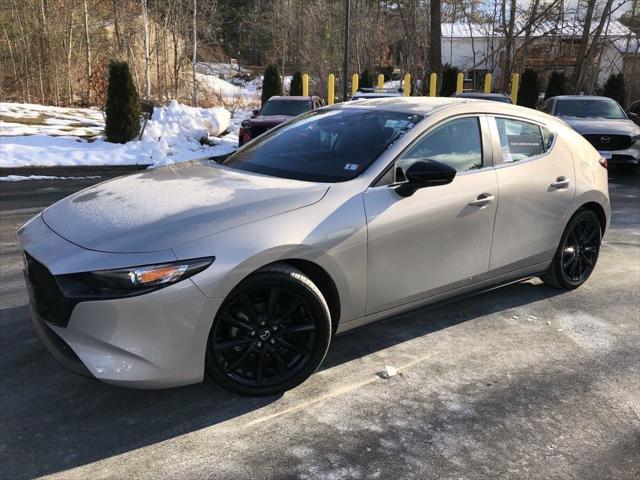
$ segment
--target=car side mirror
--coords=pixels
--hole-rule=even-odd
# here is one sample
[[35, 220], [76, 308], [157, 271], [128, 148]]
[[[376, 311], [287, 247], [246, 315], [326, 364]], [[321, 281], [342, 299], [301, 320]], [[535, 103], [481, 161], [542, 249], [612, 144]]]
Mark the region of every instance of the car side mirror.
[[260, 111], [256, 109], [257, 110], [253, 110], [252, 113], [252, 117], [255, 117], [259, 115]]
[[631, 112], [627, 112], [627, 115], [629, 119], [635, 121], [639, 119], [640, 118], [638, 114]]
[[403, 197], [411, 196], [417, 190], [423, 188], [443, 185], [451, 183], [457, 174], [457, 170], [449, 165], [433, 160], [426, 160], [416, 162], [408, 168], [405, 174], [407, 182], [403, 183], [396, 188], [396, 192]]

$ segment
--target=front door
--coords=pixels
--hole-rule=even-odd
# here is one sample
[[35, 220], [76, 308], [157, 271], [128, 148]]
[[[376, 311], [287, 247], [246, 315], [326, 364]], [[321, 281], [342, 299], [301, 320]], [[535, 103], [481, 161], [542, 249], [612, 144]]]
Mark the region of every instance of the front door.
[[[466, 116], [449, 120], [433, 128], [420, 138], [396, 160], [387, 179], [367, 190], [364, 195], [368, 232], [366, 313], [370, 314], [420, 299], [483, 279], [488, 268], [493, 226], [498, 197], [496, 174], [491, 165], [489, 140], [480, 127], [486, 123], [486, 117]], [[404, 180], [404, 174], [411, 164], [420, 160], [436, 160], [454, 167], [458, 172], [453, 182], [447, 185], [419, 189], [411, 196], [404, 198], [395, 193], [395, 186]]]

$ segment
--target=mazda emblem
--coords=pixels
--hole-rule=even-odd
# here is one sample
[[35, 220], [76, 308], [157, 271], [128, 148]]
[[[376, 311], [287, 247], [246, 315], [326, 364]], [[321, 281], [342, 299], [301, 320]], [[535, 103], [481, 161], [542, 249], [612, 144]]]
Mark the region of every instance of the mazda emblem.
[[601, 143], [610, 143], [611, 139], [611, 137], [607, 136], [602, 136], [600, 139]]

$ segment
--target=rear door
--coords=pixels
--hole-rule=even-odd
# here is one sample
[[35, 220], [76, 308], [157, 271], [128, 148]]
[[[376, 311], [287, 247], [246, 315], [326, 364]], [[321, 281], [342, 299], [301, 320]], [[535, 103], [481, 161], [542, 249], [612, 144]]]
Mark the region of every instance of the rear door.
[[575, 192], [575, 179], [572, 155], [567, 146], [546, 126], [522, 118], [489, 116], [494, 142], [494, 155], [500, 200], [497, 209], [491, 254], [489, 274], [495, 276], [551, 260], [558, 246], [564, 222], [570, 211]]

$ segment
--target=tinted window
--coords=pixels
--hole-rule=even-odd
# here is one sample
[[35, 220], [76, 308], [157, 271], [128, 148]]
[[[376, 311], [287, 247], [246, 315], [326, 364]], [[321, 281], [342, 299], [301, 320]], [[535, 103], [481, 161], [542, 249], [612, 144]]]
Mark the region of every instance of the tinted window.
[[558, 116], [582, 118], [626, 119], [626, 117], [621, 107], [615, 101], [607, 99], [572, 99], [568, 100], [558, 100], [555, 114]]
[[311, 101], [289, 100], [269, 100], [263, 107], [260, 112], [261, 115], [281, 115], [296, 116], [311, 109]]
[[420, 139], [397, 160], [395, 167], [396, 182], [403, 181], [407, 169], [416, 161], [427, 160], [435, 160], [453, 167], [459, 172], [482, 168], [482, 146], [479, 120], [475, 117], [467, 117], [450, 121], [433, 129]]
[[518, 161], [543, 154], [545, 149], [540, 126], [522, 121], [500, 118], [495, 118], [499, 135], [502, 152], [502, 163], [508, 163]]
[[338, 182], [353, 179], [365, 171], [390, 145], [404, 134], [423, 118], [419, 115], [388, 111], [346, 109], [315, 110], [264, 134], [228, 158], [224, 164], [233, 168], [286, 178], [323, 182]]

